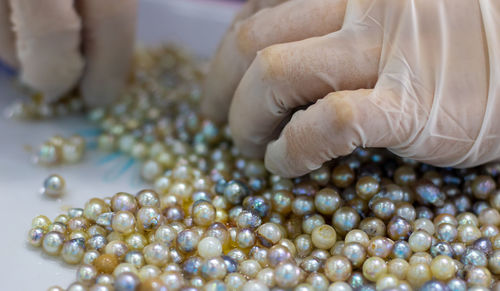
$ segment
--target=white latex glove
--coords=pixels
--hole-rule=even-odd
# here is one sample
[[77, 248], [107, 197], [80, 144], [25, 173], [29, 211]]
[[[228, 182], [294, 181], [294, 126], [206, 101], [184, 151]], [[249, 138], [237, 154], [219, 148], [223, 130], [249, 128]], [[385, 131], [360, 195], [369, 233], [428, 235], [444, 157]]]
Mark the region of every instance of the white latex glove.
[[[426, 0], [406, 1], [384, 0], [350, 0], [347, 5], [344, 22], [340, 31], [295, 42], [274, 45], [261, 50], [256, 56], [239, 84], [231, 104], [229, 119], [234, 141], [249, 156], [265, 156], [266, 165], [272, 172], [288, 177], [301, 175], [318, 168], [325, 162], [333, 158], [351, 153], [356, 147], [385, 147], [398, 155], [439, 166], [470, 167], [500, 158], [500, 2], [487, 0], [466, 0], [440, 1]], [[267, 18], [260, 27], [282, 27], [287, 24], [281, 16]], [[310, 3], [306, 0], [292, 0], [282, 6]], [[311, 23], [295, 18], [297, 23], [307, 27]], [[297, 107], [308, 105], [307, 109], [292, 113]], [[337, 1], [312, 1], [325, 4]], [[336, 11], [329, 11], [333, 17], [337, 17]], [[306, 13], [306, 5], [301, 13]]]
[[79, 84], [81, 92], [87, 105], [93, 106], [106, 104], [118, 95], [128, 76], [133, 50], [137, 4], [135, 0], [106, 1], [96, 0], [46, 0], [42, 1], [24, 0], [0, 0], [0, 59], [20, 72], [20, 81], [43, 93], [45, 102], [53, 101]]

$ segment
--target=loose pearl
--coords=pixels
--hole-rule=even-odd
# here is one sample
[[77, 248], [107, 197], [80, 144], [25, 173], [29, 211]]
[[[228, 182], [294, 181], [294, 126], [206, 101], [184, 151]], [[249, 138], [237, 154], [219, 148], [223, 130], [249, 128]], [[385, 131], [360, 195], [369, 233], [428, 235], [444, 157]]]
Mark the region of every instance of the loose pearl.
[[139, 230], [147, 230], [145, 231], [151, 230], [156, 228], [160, 225], [162, 221], [162, 217], [160, 212], [157, 208], [147, 206], [140, 208], [137, 212], [136, 216], [137, 224]]
[[324, 267], [325, 271], [325, 275], [332, 281], [344, 281], [351, 275], [352, 267], [350, 261], [346, 258], [342, 256], [331, 256], [325, 263]]
[[200, 269], [202, 277], [208, 280], [221, 279], [223, 279], [227, 272], [226, 266], [224, 260], [223, 261], [221, 257], [216, 257], [214, 258], [206, 259], [202, 264]]
[[114, 287], [116, 291], [135, 291], [140, 284], [140, 280], [138, 276], [136, 274], [128, 272], [124, 272], [115, 277]]
[[101, 274], [97, 276], [96, 280], [96, 284], [99, 284], [109, 286], [113, 286], [114, 282], [114, 277], [111, 275], [105, 274]]
[[431, 263], [431, 268], [432, 274], [436, 279], [445, 281], [446, 280], [450, 279], [455, 276], [455, 267], [453, 261], [453, 259], [447, 256], [446, 256], [441, 255], [434, 258]]
[[343, 282], [334, 282], [329, 286], [327, 291], [352, 291], [353, 289], [347, 283]]
[[99, 216], [101, 214], [109, 212], [110, 210], [109, 206], [101, 199], [95, 198], [93, 198], [87, 202], [84, 208], [84, 212], [83, 215], [88, 219], [91, 221], [96, 221]]
[[155, 265], [159, 267], [163, 266], [164, 265], [168, 262], [168, 248], [163, 245], [164, 244], [158, 243], [153, 243], [146, 246], [143, 251], [145, 260], [149, 264]]
[[345, 242], [346, 244], [352, 242], [354, 242], [359, 243], [365, 247], [367, 247], [369, 243], [370, 240], [367, 234], [363, 231], [358, 229], [354, 229], [347, 233], [345, 237]]
[[40, 215], [32, 219], [31, 222], [31, 227], [34, 228], [39, 228], [43, 230], [43, 231], [47, 231], [51, 223], [49, 218], [47, 216], [43, 215]]
[[28, 233], [28, 243], [33, 246], [36, 247], [40, 247], [42, 243], [44, 235], [44, 233], [43, 229], [39, 228], [32, 228]]
[[94, 283], [97, 276], [97, 271], [95, 267], [91, 265], [81, 265], [78, 269], [76, 279], [77, 277], [77, 281], [85, 285], [90, 285]]
[[136, 222], [134, 215], [130, 212], [126, 211], [119, 211], [117, 212], [116, 212], [112, 219], [111, 226], [113, 230], [124, 234], [129, 234], [133, 232], [135, 228]]
[[397, 258], [392, 260], [387, 264], [387, 269], [388, 273], [395, 275], [398, 279], [403, 280], [405, 279], [410, 265], [407, 261], [402, 259]]
[[45, 179], [43, 186], [43, 193], [48, 196], [51, 197], [58, 197], [64, 194], [65, 188], [65, 181], [60, 175], [52, 174]]
[[422, 252], [428, 250], [430, 247], [432, 242], [432, 238], [427, 232], [423, 231], [415, 231], [410, 236], [408, 241], [412, 251], [417, 252]]
[[410, 265], [410, 266], [407, 273], [407, 277], [406, 277], [409, 283], [413, 286], [419, 287], [432, 278], [431, 270], [427, 264], [423, 264], [419, 263], [418, 264], [414, 264]]
[[147, 189], [141, 191], [136, 194], [136, 199], [138, 203], [139, 207], [152, 207], [159, 208], [160, 206], [160, 198], [158, 194], [153, 190]]
[[369, 280], [373, 282], [376, 282], [379, 277], [383, 275], [387, 272], [387, 267], [386, 262], [382, 259], [378, 257], [369, 257], [364, 263], [362, 268], [363, 272], [363, 275]]
[[136, 267], [134, 265], [127, 263], [122, 263], [117, 266], [116, 267], [113, 272], [113, 276], [117, 277], [118, 276], [123, 273], [130, 273], [128, 272], [135, 274], [136, 276], [138, 272]]
[[216, 257], [221, 255], [222, 253], [222, 246], [219, 240], [219, 239], [212, 237], [208, 237], [204, 238], [199, 242], [197, 247], [198, 253], [201, 257], [206, 258]]
[[134, 196], [128, 193], [123, 192], [119, 192], [112, 197], [111, 202], [111, 209], [116, 212], [121, 211], [128, 211], [132, 213], [134, 213], [137, 211], [138, 205], [136, 200]]
[[282, 263], [276, 267], [275, 272], [275, 281], [277, 285], [278, 286], [282, 288], [290, 288], [298, 284], [300, 277], [300, 270], [298, 267], [291, 263]]
[[245, 260], [239, 265], [238, 270], [240, 273], [248, 278], [255, 278], [258, 273], [261, 269], [260, 265], [257, 261], [253, 260]]
[[63, 234], [62, 234], [58, 232], [50, 232], [45, 235], [43, 239], [42, 246], [43, 250], [48, 254], [53, 255], [58, 255], [60, 252], [62, 248], [65, 239]]
[[143, 255], [142, 252], [136, 251], [129, 251], [125, 256], [124, 261], [136, 267], [137, 268], [139, 268], [145, 265], [145, 260]]
[[323, 249], [328, 249], [332, 247], [335, 243], [336, 239], [336, 233], [334, 228], [328, 225], [324, 224], [323, 225], [315, 227], [312, 232], [311, 238], [313, 243], [315, 247]]
[[80, 263], [84, 255], [85, 251], [85, 245], [83, 240], [79, 239], [71, 239], [73, 240], [66, 241], [63, 246], [61, 252], [61, 256], [66, 263], [72, 264], [76, 264]]
[[397, 287], [399, 284], [399, 280], [396, 276], [389, 274], [385, 274], [378, 279], [376, 283], [376, 289], [379, 290], [386, 290], [392, 288], [397, 288]]
[[321, 214], [327, 215], [331, 215], [342, 205], [342, 200], [338, 192], [333, 189], [329, 188], [324, 188], [316, 193], [314, 200], [314, 204], [316, 208]]
[[[246, 278], [242, 275], [238, 273], [232, 273], [230, 274], [229, 274], [225, 277], [224, 282], [230, 289], [228, 290], [241, 290], [241, 289], [245, 284], [247, 282]], [[257, 280], [265, 284], [267, 282], [263, 280]], [[271, 286], [266, 286], [269, 287]]]
[[257, 237], [261, 243], [265, 246], [269, 247], [275, 244], [282, 239], [282, 234], [279, 228], [276, 224], [272, 223], [268, 223], [262, 224], [257, 230]]
[[76, 282], [72, 284], [65, 290], [70, 291], [87, 291], [87, 289], [85, 285], [77, 282]]
[[104, 253], [114, 255], [119, 258], [123, 258], [128, 251], [128, 248], [126, 244], [120, 240], [113, 240], [107, 244], [105, 248]]

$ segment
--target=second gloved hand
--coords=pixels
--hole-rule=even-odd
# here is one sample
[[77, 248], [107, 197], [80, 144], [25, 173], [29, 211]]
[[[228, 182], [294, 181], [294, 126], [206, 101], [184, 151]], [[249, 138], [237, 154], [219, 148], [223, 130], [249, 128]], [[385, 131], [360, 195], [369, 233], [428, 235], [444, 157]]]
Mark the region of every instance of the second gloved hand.
[[[351, 153], [356, 147], [385, 147], [398, 155], [439, 166], [469, 167], [500, 158], [500, 4], [494, 1], [430, 1], [350, 0], [347, 5], [342, 28], [325, 35], [267, 47], [257, 54], [239, 84], [231, 104], [229, 121], [236, 145], [247, 155], [257, 157], [265, 155], [266, 166], [273, 172], [287, 177], [298, 176], [318, 168], [325, 162], [333, 158]], [[268, 17], [266, 27], [282, 27], [288, 24], [281, 17]], [[290, 5], [304, 1], [292, 0], [268, 10], [277, 9], [282, 5]], [[294, 19], [306, 27], [309, 22]], [[295, 108], [304, 106], [308, 108], [294, 112]], [[331, 13], [331, 17], [338, 17], [336, 13]], [[304, 5], [303, 15], [308, 11]], [[326, 3], [335, 1], [316, 1]]]
[[135, 0], [113, 1], [86, 0], [82, 1], [62, 0], [33, 1], [29, 0], [0, 0], [0, 60], [19, 70], [21, 81], [44, 95], [44, 100], [48, 102], [55, 100], [79, 84], [82, 95], [87, 105], [94, 106], [109, 103], [122, 89], [129, 72], [133, 50], [137, 4]]

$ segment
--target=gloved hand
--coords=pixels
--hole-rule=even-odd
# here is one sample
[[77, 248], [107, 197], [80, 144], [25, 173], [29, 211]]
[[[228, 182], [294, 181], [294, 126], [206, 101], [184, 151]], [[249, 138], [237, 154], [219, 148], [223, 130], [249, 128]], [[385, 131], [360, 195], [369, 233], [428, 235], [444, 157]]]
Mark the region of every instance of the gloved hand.
[[96, 0], [73, 1], [63, 0], [46, 0], [42, 1], [22, 0], [0, 0], [0, 59], [14, 68], [19, 69], [21, 81], [44, 94], [44, 101], [51, 102], [73, 88], [79, 83], [81, 92], [87, 105], [93, 106], [105, 104], [117, 96], [128, 76], [133, 50], [137, 0], [106, 1]]
[[[235, 143], [247, 155], [257, 157], [265, 155], [266, 166], [273, 172], [287, 177], [298, 176], [318, 168], [325, 162], [333, 158], [351, 153], [357, 147], [386, 147], [395, 154], [439, 166], [470, 167], [500, 158], [500, 2], [485, 0], [436, 1], [350, 0], [347, 4], [342, 28], [336, 32], [295, 42], [273, 45], [259, 51], [238, 86], [231, 104], [229, 120]], [[292, 0], [286, 3], [256, 14], [235, 29], [237, 37], [234, 55], [248, 53], [248, 43], [257, 45], [275, 29], [294, 31], [289, 17], [279, 13], [288, 7], [302, 5], [300, 14], [310, 16], [293, 19], [294, 24], [306, 27], [325, 26], [336, 21], [328, 21], [314, 9], [319, 6], [342, 2], [325, 0]], [[228, 58], [233, 64], [213, 64], [213, 73], [220, 74], [219, 67], [245, 64], [246, 60], [238, 61]], [[229, 84], [222, 86], [220, 97], [229, 102]], [[328, 10], [327, 18], [343, 18], [338, 10]], [[211, 111], [207, 106], [203, 108], [209, 115], [226, 113]], [[211, 103], [214, 98], [210, 93], [204, 103]], [[301, 106], [308, 106], [306, 110], [292, 111]], [[207, 88], [221, 86], [217, 84], [207, 84]], [[273, 44], [273, 40], [267, 39], [265, 44]], [[223, 42], [221, 49], [228, 45]]]

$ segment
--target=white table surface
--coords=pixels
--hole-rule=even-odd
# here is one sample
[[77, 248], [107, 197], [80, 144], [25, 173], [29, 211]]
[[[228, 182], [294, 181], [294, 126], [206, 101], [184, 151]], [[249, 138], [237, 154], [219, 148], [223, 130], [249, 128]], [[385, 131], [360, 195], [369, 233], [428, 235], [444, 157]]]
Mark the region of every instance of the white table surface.
[[[75, 267], [66, 264], [60, 260], [43, 254], [41, 250], [32, 248], [26, 243], [26, 234], [30, 227], [32, 218], [40, 214], [46, 215], [52, 219], [63, 211], [66, 206], [82, 207], [89, 198], [110, 196], [119, 191], [134, 193], [145, 186], [139, 178], [138, 168], [132, 160], [126, 157], [100, 153], [93, 150], [87, 151], [84, 162], [74, 165], [46, 168], [35, 165], [32, 160], [33, 154], [27, 151], [25, 146], [30, 146], [36, 149], [44, 140], [56, 134], [68, 136], [77, 132], [91, 139], [96, 133], [96, 128], [85, 120], [84, 116], [76, 116], [62, 119], [34, 122], [23, 122], [8, 119], [2, 114], [0, 118], [0, 217], [1, 221], [0, 246], [0, 275], [1, 281], [0, 290], [46, 290], [49, 286], [59, 285], [65, 288], [75, 279]], [[210, 56], [214, 51], [221, 36], [238, 8], [239, 4], [217, 1], [189, 0], [141, 0], [139, 8], [138, 39], [144, 44], [148, 45], [174, 41], [190, 49], [200, 56]], [[67, 181], [67, 194], [61, 198], [55, 200], [44, 197], [39, 192], [44, 179], [51, 173], [60, 173]], [[22, 95], [12, 87], [12, 79], [0, 71], [0, 111]]]

